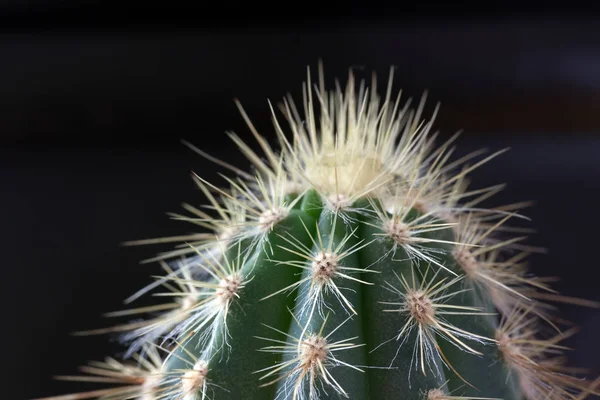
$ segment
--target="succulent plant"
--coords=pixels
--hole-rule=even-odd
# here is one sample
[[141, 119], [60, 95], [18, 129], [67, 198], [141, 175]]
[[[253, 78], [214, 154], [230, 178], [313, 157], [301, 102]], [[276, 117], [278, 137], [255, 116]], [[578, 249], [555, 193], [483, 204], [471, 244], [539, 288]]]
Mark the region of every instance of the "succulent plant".
[[351, 71], [345, 90], [326, 91], [321, 65], [314, 89], [309, 70], [303, 93], [303, 111], [298, 109], [289, 95], [280, 106], [280, 117], [269, 102], [278, 143], [276, 148], [258, 133], [241, 106], [237, 103], [262, 154], [231, 132], [230, 136], [253, 167], [246, 172], [185, 142], [191, 149], [229, 171], [223, 188], [195, 174], [193, 179], [209, 203], [203, 207], [184, 206], [189, 215], [172, 216], [200, 227], [198, 234], [137, 241], [128, 244], [177, 243], [175, 248], [146, 261], [159, 262], [166, 273], [126, 301], [130, 303], [151, 291], [167, 300], [163, 303], [112, 313], [119, 317], [149, 316], [84, 334], [117, 333], [126, 347], [121, 361], [112, 358], [83, 367], [86, 375], [74, 379], [111, 383], [109, 388], [47, 399], [177, 400], [368, 399], [579, 399], [596, 394], [596, 382], [581, 381], [564, 362], [562, 340], [573, 333], [572, 329], [564, 331], [552, 301], [597, 306], [593, 303], [562, 296], [550, 289], [547, 279], [534, 276], [527, 270], [528, 256], [540, 249], [524, 244], [526, 230], [508, 224], [525, 218], [519, 211], [529, 204], [523, 202], [485, 209], [481, 204], [503, 188], [502, 184], [474, 190], [469, 187], [469, 174], [506, 150], [487, 155], [480, 151], [453, 160], [457, 134], [438, 146], [432, 128], [437, 108], [430, 119], [422, 119], [425, 96], [415, 109], [392, 93], [393, 68], [384, 98], [377, 95], [375, 74], [370, 89], [362, 82], [358, 86]]

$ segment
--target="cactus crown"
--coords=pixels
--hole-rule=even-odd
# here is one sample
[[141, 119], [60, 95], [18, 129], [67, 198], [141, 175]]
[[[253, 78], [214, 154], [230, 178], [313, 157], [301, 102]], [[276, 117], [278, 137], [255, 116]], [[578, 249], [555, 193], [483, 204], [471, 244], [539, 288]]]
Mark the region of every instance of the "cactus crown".
[[275, 149], [257, 131], [240, 105], [236, 103], [263, 153], [259, 154], [235, 134], [228, 134], [253, 166], [250, 174], [189, 145], [196, 152], [234, 173], [223, 177], [229, 187], [221, 188], [194, 173], [193, 178], [209, 203], [203, 208], [184, 205], [190, 216], [173, 215], [204, 229], [200, 232], [184, 236], [135, 241], [128, 244], [179, 243], [177, 247], [146, 261], [159, 261], [166, 274], [128, 299], [128, 304], [150, 291], [167, 299], [164, 304], [114, 312], [113, 317], [149, 315], [143, 319], [81, 334], [118, 332], [127, 349], [124, 362], [111, 359], [83, 368], [90, 376], [73, 378], [114, 384], [110, 388], [48, 399], [162, 400], [229, 399], [312, 399], [329, 398], [374, 399], [581, 399], [596, 392], [596, 383], [579, 380], [565, 364], [560, 341], [575, 331], [561, 331], [553, 306], [542, 299], [598, 306], [594, 303], [560, 296], [549, 287], [547, 279], [532, 276], [526, 269], [527, 256], [540, 250], [523, 244], [522, 228], [509, 227], [507, 222], [525, 218], [518, 212], [527, 202], [482, 209], [480, 204], [504, 188], [500, 185], [470, 190], [468, 175], [506, 150], [486, 156], [479, 151], [451, 161], [457, 134], [437, 147], [431, 131], [437, 108], [432, 118], [423, 121], [424, 99], [413, 109], [392, 94], [393, 68], [384, 98], [377, 95], [375, 74], [370, 88], [361, 81], [358, 87], [351, 72], [345, 90], [326, 91], [321, 67], [314, 89], [309, 70], [303, 93], [303, 113], [288, 95], [280, 106], [287, 129], [270, 103], [279, 149]]

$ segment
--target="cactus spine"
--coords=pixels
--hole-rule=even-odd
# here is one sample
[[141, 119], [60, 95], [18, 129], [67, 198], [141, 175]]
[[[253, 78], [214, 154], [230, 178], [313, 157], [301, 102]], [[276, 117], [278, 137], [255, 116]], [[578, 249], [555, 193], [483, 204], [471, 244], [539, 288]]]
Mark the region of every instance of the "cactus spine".
[[[239, 107], [262, 151], [261, 156], [234, 134], [229, 135], [254, 167], [252, 174], [213, 158], [190, 144], [190, 148], [233, 172], [224, 178], [228, 187], [223, 189], [194, 174], [193, 178], [208, 200], [210, 212], [187, 205], [190, 216], [176, 216], [206, 229], [190, 236], [139, 241], [131, 244], [181, 242], [176, 249], [156, 256], [166, 274], [128, 301], [165, 287], [166, 304], [116, 312], [115, 316], [151, 313], [147, 319], [85, 333], [121, 332], [127, 347], [123, 363], [112, 359], [88, 368], [91, 377], [116, 384], [110, 388], [50, 399], [176, 400], [371, 399], [581, 399], [596, 392], [595, 385], [575, 378], [562, 363], [560, 341], [571, 333], [560, 331], [551, 307], [538, 299], [551, 290], [544, 279], [531, 276], [525, 268], [526, 257], [537, 249], [522, 244], [524, 237], [515, 237], [507, 222], [522, 218], [523, 203], [485, 209], [478, 205], [502, 189], [502, 184], [482, 189], [468, 189], [468, 174], [504, 151], [483, 157], [480, 151], [451, 162], [456, 135], [436, 148], [431, 130], [434, 119], [422, 120], [424, 100], [414, 109], [400, 105], [400, 97], [392, 98], [392, 72], [384, 99], [377, 96], [375, 77], [369, 89], [362, 81], [357, 90], [352, 72], [345, 90], [326, 91], [321, 67], [318, 82], [313, 91], [310, 75], [304, 89], [303, 115], [287, 96], [280, 108], [289, 126], [288, 134], [271, 106], [279, 148], [273, 148], [256, 130], [243, 110]], [[576, 301], [553, 294], [555, 301]]]

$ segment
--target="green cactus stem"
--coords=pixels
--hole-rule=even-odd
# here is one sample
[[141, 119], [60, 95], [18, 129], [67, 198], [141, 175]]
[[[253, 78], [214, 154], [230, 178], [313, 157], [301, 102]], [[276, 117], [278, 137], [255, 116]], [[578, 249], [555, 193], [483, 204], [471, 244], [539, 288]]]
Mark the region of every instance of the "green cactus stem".
[[[131, 301], [149, 292], [168, 298], [164, 305], [144, 307], [113, 313], [118, 317], [150, 313], [150, 317], [89, 333], [119, 332], [127, 348], [124, 361], [109, 360], [85, 370], [93, 375], [77, 379], [114, 383], [110, 388], [49, 399], [234, 400], [307, 400], [348, 398], [358, 400], [529, 399], [580, 399], [597, 393], [595, 385], [565, 372], [560, 341], [572, 331], [561, 333], [552, 308], [537, 299], [551, 291], [545, 280], [528, 274], [525, 261], [534, 248], [521, 244], [525, 237], [512, 235], [507, 223], [522, 220], [523, 203], [485, 209], [481, 204], [501, 189], [500, 185], [470, 190], [467, 175], [501, 154], [504, 150], [485, 156], [479, 151], [453, 161], [455, 136], [434, 147], [433, 119], [423, 120], [424, 100], [414, 110], [392, 97], [392, 74], [384, 99], [377, 96], [375, 81], [368, 90], [363, 82], [357, 88], [351, 72], [346, 90], [325, 91], [322, 69], [314, 92], [309, 73], [302, 116], [289, 96], [280, 107], [289, 127], [285, 128], [272, 107], [279, 148], [275, 149], [257, 131], [239, 106], [263, 154], [259, 154], [233, 133], [231, 137], [252, 164], [254, 175], [212, 158], [191, 144], [193, 150], [230, 170], [225, 189], [194, 174], [194, 180], [208, 200], [210, 211], [186, 205], [190, 217], [179, 217], [207, 229], [192, 235], [139, 241], [134, 244], [182, 242], [177, 248], [155, 256], [166, 272], [155, 284], [143, 288]], [[576, 301], [553, 293], [550, 298], [560, 301]]]

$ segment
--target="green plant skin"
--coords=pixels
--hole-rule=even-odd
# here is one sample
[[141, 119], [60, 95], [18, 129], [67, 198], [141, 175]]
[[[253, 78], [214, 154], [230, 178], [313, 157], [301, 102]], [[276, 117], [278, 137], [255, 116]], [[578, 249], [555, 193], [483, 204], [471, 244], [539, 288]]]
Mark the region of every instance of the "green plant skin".
[[[407, 317], [398, 313], [384, 312], [380, 302], [396, 301], [395, 296], [389, 291], [381, 288], [387, 283], [398, 283], [397, 275], [411, 277], [410, 262], [406, 261], [393, 261], [392, 258], [402, 260], [407, 259], [406, 252], [402, 248], [397, 249], [395, 255], [389, 254], [382, 259], [382, 255], [388, 253], [394, 244], [390, 238], [381, 238], [360, 253], [362, 263], [382, 273], [374, 274], [372, 281], [374, 285], [363, 289], [363, 301], [364, 307], [371, 307], [365, 318], [365, 329], [369, 345], [368, 361], [370, 365], [380, 367], [368, 370], [367, 378], [371, 385], [371, 399], [400, 398], [400, 392], [403, 398], [410, 400], [424, 399], [428, 389], [445, 387], [445, 377], [443, 365], [440, 358], [436, 356], [435, 365], [430, 366], [436, 373], [428, 369], [424, 375], [413, 363], [414, 358], [413, 351], [417, 338], [414, 334], [407, 338], [406, 342], [399, 348], [398, 332], [407, 321]], [[360, 233], [361, 237], [370, 237], [382, 230], [366, 224], [362, 224]], [[368, 222], [376, 224], [378, 220], [372, 219]], [[402, 290], [402, 286], [393, 285]]]
[[[227, 325], [230, 335], [227, 339], [228, 345], [223, 345], [223, 337], [217, 337], [213, 348], [209, 351], [210, 357], [208, 379], [219, 386], [214, 389], [216, 395], [208, 397], [215, 399], [274, 399], [275, 386], [261, 387], [256, 371], [277, 361], [277, 357], [270, 353], [258, 352], [263, 344], [256, 336], [268, 336], [272, 332], [264, 324], [286, 331], [290, 325], [291, 319], [287, 309], [293, 307], [294, 295], [273, 297], [265, 300], [260, 300], [273, 292], [273, 288], [280, 288], [292, 284], [297, 278], [293, 269], [276, 265], [271, 259], [294, 259], [293, 255], [277, 247], [286, 243], [278, 236], [287, 232], [310, 246], [310, 237], [298, 219], [302, 219], [312, 235], [314, 231], [315, 219], [301, 210], [292, 210], [289, 216], [278, 224], [268, 235], [267, 241], [261, 244], [257, 256], [251, 256], [242, 268], [242, 273], [252, 271], [253, 280], [244, 287], [238, 303], [231, 307], [227, 316]], [[203, 349], [197, 346], [197, 341], [192, 338], [168, 360], [167, 370], [172, 371], [190, 369], [183, 360], [189, 360], [189, 352], [200, 358]]]
[[[295, 317], [299, 323], [291, 324], [290, 333], [295, 338], [300, 337], [305, 326], [309, 332], [317, 333], [322, 329], [325, 337], [334, 329], [342, 324], [327, 340], [333, 342], [353, 337], [352, 343], [365, 343], [364, 320], [364, 314], [361, 300], [363, 284], [353, 281], [349, 281], [343, 285], [346, 289], [344, 295], [358, 315], [350, 315], [331, 291], [323, 297], [328, 308], [324, 308], [324, 316], [316, 310], [309, 320], [310, 313], [305, 313], [301, 316], [297, 311]], [[352, 398], [369, 398], [368, 380], [364, 379], [364, 372], [349, 368], [335, 368], [330, 371], [334, 378]], [[332, 247], [336, 248], [344, 238], [351, 230], [356, 229], [358, 224], [346, 224], [338, 218], [335, 222], [335, 229], [332, 236], [331, 233], [334, 220], [332, 212], [323, 212], [318, 223], [323, 245], [326, 247], [332, 237]], [[344, 352], [343, 361], [349, 364], [357, 366], [367, 366], [365, 347], [361, 346]], [[311, 299], [308, 294], [308, 289], [312, 282], [309, 281], [300, 286], [297, 304], [310, 303]], [[356, 252], [344, 258], [342, 263], [350, 267], [360, 267], [360, 261]], [[341, 398], [331, 388], [324, 392], [320, 391], [320, 398]], [[345, 242], [344, 249], [358, 244], [358, 237], [354, 236]], [[311, 275], [311, 270], [304, 270], [302, 275], [303, 279]], [[348, 213], [348, 218], [356, 218], [355, 213]], [[305, 396], [310, 396], [308, 391], [305, 387]], [[296, 343], [288, 338], [290, 344]], [[358, 279], [367, 279], [359, 275]], [[312, 250], [318, 252], [318, 248]]]
[[[443, 352], [452, 362], [453, 367], [459, 371], [463, 379], [455, 374], [448, 374], [448, 386], [451, 391], [461, 393], [462, 396], [479, 397], [483, 396], [508, 400], [517, 400], [522, 398], [515, 375], [503, 364], [502, 356], [496, 345], [492, 344], [470, 343], [470, 347], [483, 354], [481, 356], [463, 357], [463, 351], [445, 341], [440, 339], [439, 344]], [[457, 295], [454, 300], [453, 304], [471, 307], [477, 307], [485, 311], [488, 315], [447, 315], [446, 320], [450, 323], [466, 331], [485, 337], [494, 338], [499, 325], [499, 318], [490, 298], [467, 278], [461, 282], [462, 288], [468, 290]], [[456, 274], [463, 274], [462, 270], [452, 255], [452, 247], [443, 243], [440, 247], [445, 249], [446, 253], [440, 257], [443, 264]], [[456, 240], [450, 231], [439, 231], [429, 236], [448, 241]], [[446, 270], [440, 270], [439, 275], [451, 280], [451, 276]], [[505, 379], [497, 379], [498, 375]], [[466, 384], [464, 380], [472, 384]], [[478, 385], [477, 382], [485, 383]]]
[[[397, 340], [398, 333], [407, 320], [407, 316], [398, 312], [384, 312], [386, 306], [380, 302], [398, 301], [397, 295], [383, 288], [387, 281], [400, 289], [398, 275], [409, 279], [414, 268], [416, 285], [427, 267], [424, 262], [411, 262], [399, 246], [393, 256], [390, 252], [394, 243], [391, 238], [378, 235], [383, 231], [372, 225], [382, 224], [376, 217], [350, 211], [343, 211], [346, 218], [337, 218], [333, 242], [333, 248], [356, 228], [355, 234], [346, 242], [344, 249], [362, 241], [372, 243], [342, 260], [344, 266], [367, 269], [374, 272], [360, 273], [356, 277], [369, 285], [347, 279], [343, 281], [344, 293], [358, 314], [351, 318], [333, 294], [325, 295], [327, 319], [323, 328], [323, 316], [315, 310], [309, 322], [306, 313], [300, 316], [297, 305], [312, 300], [305, 298], [310, 280], [291, 293], [281, 293], [265, 300], [261, 299], [311, 274], [310, 270], [275, 263], [304, 259], [277, 246], [289, 246], [279, 235], [290, 233], [306, 247], [315, 250], [309, 234], [315, 239], [317, 223], [325, 246], [329, 241], [334, 212], [317, 208], [318, 195], [309, 191], [285, 220], [279, 222], [268, 235], [268, 239], [245, 264], [242, 271], [252, 268], [253, 276], [229, 311], [227, 325], [230, 335], [227, 346], [219, 345], [223, 338], [218, 338], [210, 351], [211, 357], [208, 368], [207, 380], [212, 386], [206, 394], [211, 400], [254, 400], [293, 399], [292, 389], [288, 384], [286, 397], [282, 392], [284, 380], [265, 387], [259, 386], [276, 378], [277, 374], [261, 381], [258, 371], [295, 357], [293, 353], [282, 354], [258, 351], [266, 344], [255, 337], [267, 337], [296, 344], [289, 336], [299, 338], [306, 326], [307, 333], [322, 330], [323, 337], [346, 321], [329, 339], [333, 342], [349, 338], [351, 342], [365, 345], [335, 354], [340, 360], [364, 370], [364, 372], [342, 366], [331, 368], [331, 374], [351, 399], [362, 400], [396, 399], [425, 400], [430, 389], [441, 389], [445, 394], [513, 400], [522, 398], [494, 343], [484, 345], [464, 340], [472, 348], [483, 353], [483, 357], [467, 353], [437, 334], [435, 340], [454, 369], [474, 387], [467, 385], [436, 353], [426, 365], [425, 375], [415, 361], [416, 332], [412, 330], [408, 337]], [[488, 315], [446, 315], [445, 320], [461, 329], [493, 339], [498, 318]], [[482, 307], [474, 291], [466, 291], [454, 297], [447, 304]], [[193, 337], [174, 353], [185, 359], [188, 352], [200, 357], [201, 351]], [[439, 245], [447, 251], [441, 259], [443, 264], [453, 271], [462, 274], [451, 254], [452, 245]], [[344, 398], [329, 386], [319, 386], [319, 399], [339, 399]], [[189, 368], [177, 357], [170, 357], [167, 364], [169, 372]], [[429, 278], [439, 269], [436, 279], [450, 280], [455, 276], [430, 264]], [[306, 387], [297, 399], [311, 398]], [[268, 329], [266, 325], [288, 333], [288, 337]], [[459, 290], [469, 286], [468, 280], [456, 284]], [[420, 214], [413, 209], [409, 217], [414, 218]], [[360, 209], [371, 208], [363, 202]], [[446, 238], [447, 234], [435, 235]]]
[[[495, 344], [483, 344], [475, 342], [469, 343], [470, 347], [483, 354], [479, 356], [464, 357], [464, 353], [456, 347], [443, 340], [439, 340], [439, 345], [446, 356], [464, 379], [473, 386], [468, 385], [455, 374], [448, 374], [448, 385], [450, 390], [460, 392], [462, 396], [481, 397], [484, 393], [486, 397], [499, 398], [507, 400], [515, 400], [520, 399], [521, 395], [508, 368], [504, 365], [501, 354]], [[447, 315], [446, 320], [450, 323], [469, 332], [485, 337], [494, 338], [498, 323], [495, 319], [477, 315]], [[481, 308], [488, 311], [493, 311], [479, 300], [476, 291], [471, 283], [467, 281], [461, 286], [472, 290], [458, 294], [455, 298], [454, 304]], [[460, 269], [451, 257], [444, 257], [448, 259], [444, 264], [457, 273]]]

